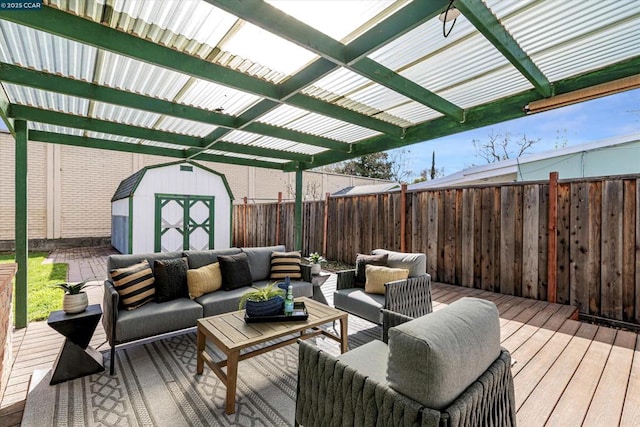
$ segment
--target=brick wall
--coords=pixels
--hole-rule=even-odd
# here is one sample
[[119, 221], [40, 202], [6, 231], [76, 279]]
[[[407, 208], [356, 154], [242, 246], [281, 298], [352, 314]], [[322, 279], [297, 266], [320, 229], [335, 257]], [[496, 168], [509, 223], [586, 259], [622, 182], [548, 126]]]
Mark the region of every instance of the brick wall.
[[[108, 237], [111, 233], [111, 198], [120, 182], [144, 166], [173, 162], [177, 159], [59, 145], [54, 151], [53, 145], [29, 141], [28, 150], [28, 226], [30, 239], [46, 239], [52, 236], [63, 239], [94, 238]], [[286, 200], [292, 196], [288, 189], [295, 189], [295, 173], [284, 173], [280, 171], [243, 166], [201, 162], [204, 166], [225, 175], [237, 204], [241, 203], [244, 196], [258, 200], [276, 200], [280, 191]], [[15, 207], [14, 180], [15, 144], [12, 135], [0, 131], [0, 247], [14, 240], [14, 223]], [[306, 201], [315, 196], [322, 200], [326, 192], [332, 192], [357, 183], [370, 184], [380, 181], [318, 172], [303, 172], [303, 190]]]

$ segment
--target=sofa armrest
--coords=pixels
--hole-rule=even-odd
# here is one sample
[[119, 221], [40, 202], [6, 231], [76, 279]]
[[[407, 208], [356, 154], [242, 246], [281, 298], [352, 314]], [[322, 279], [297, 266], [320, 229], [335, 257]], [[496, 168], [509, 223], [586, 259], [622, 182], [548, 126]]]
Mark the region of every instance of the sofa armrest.
[[413, 317], [404, 315], [402, 314], [385, 309], [381, 310], [383, 317], [383, 342], [388, 343], [388, 334], [389, 328], [400, 325], [413, 319]]
[[102, 306], [103, 311], [102, 322], [109, 344], [113, 347], [116, 343], [116, 337], [115, 333], [118, 316], [119, 295], [113, 283], [110, 279], [104, 280], [103, 308]]
[[300, 264], [300, 268], [302, 277], [302, 280], [306, 282], [312, 282], [311, 265], [307, 264]]
[[438, 426], [440, 419], [440, 413], [423, 407], [417, 402], [366, 376], [329, 354], [318, 349], [314, 344], [299, 339], [298, 384], [297, 389], [295, 420], [296, 425], [312, 426], [317, 425], [366, 425], [389, 426]]
[[431, 278], [429, 274], [425, 274], [420, 276], [407, 278], [409, 279], [390, 282], [385, 284], [385, 309], [408, 316], [415, 318], [428, 314], [432, 312], [431, 285]]
[[336, 272], [337, 276], [337, 283], [336, 288], [337, 290], [344, 289], [355, 288], [355, 279], [356, 269], [350, 270], [344, 270]]

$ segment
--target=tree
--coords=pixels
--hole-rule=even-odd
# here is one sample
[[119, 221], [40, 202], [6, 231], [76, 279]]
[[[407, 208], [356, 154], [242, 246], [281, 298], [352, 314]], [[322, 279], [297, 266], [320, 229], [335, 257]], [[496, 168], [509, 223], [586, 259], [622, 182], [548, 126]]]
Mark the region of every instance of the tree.
[[391, 162], [388, 153], [383, 152], [364, 155], [358, 158], [342, 162], [336, 165], [334, 172], [358, 176], [391, 180]]
[[432, 154], [432, 164], [430, 174], [430, 176], [432, 180], [436, 178], [436, 174], [435, 159], [435, 151], [433, 151]]
[[391, 180], [401, 183], [406, 183], [406, 179], [414, 173], [410, 168], [411, 164], [411, 150], [400, 149], [392, 152], [389, 157], [390, 165], [390, 174]]
[[540, 142], [540, 138], [536, 139], [530, 139], [524, 134], [516, 141], [509, 132], [501, 133], [495, 133], [492, 129], [488, 136], [488, 140], [485, 142], [475, 139], [472, 141], [476, 150], [476, 156], [484, 159], [487, 163], [491, 163], [518, 157], [524, 154], [535, 144]]
[[432, 153], [432, 163], [430, 169], [424, 169], [420, 172], [420, 176], [414, 179], [412, 183], [417, 183], [426, 181], [429, 179], [433, 180], [434, 179], [441, 177], [445, 175], [444, 171], [444, 167], [442, 168], [436, 168], [435, 161], [435, 150]]

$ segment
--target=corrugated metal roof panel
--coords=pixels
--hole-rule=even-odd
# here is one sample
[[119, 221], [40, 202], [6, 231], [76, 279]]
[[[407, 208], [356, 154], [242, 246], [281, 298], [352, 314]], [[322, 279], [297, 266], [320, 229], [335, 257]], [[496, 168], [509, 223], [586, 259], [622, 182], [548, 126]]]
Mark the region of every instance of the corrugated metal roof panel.
[[388, 110], [388, 113], [398, 117], [400, 117], [414, 124], [416, 124], [443, 116], [444, 115], [415, 101], [411, 101]]
[[87, 132], [87, 137], [93, 138], [109, 140], [128, 143], [136, 144], [140, 142], [140, 139], [136, 138], [127, 137], [127, 136], [116, 135], [99, 132]]
[[259, 135], [247, 132], [234, 130], [223, 137], [224, 141], [253, 146], [257, 147], [274, 149], [297, 153], [308, 154], [316, 154], [327, 150], [325, 148], [303, 144], [284, 139]]
[[317, 97], [316, 93], [321, 93], [324, 91], [342, 96], [346, 96], [352, 92], [362, 88], [364, 86], [372, 84], [374, 83], [372, 81], [356, 73], [344, 68], [338, 68], [302, 91], [304, 93]]
[[112, 87], [132, 91], [167, 100], [173, 100], [190, 78], [189, 76], [140, 61], [106, 51], [101, 51], [101, 65], [95, 82]]
[[39, 108], [51, 110], [77, 115], [86, 115], [89, 107], [89, 102], [87, 99], [74, 97], [58, 94], [54, 92], [50, 92], [7, 83], [3, 83], [6, 92], [10, 102], [17, 104], [31, 106]]
[[243, 92], [210, 82], [198, 79], [193, 79], [191, 83], [179, 98], [179, 102], [214, 111], [221, 108], [223, 114], [237, 115], [243, 112], [261, 99], [257, 96]]
[[249, 60], [262, 66], [282, 73], [286, 75], [290, 75], [308, 63], [317, 58], [317, 55], [297, 45], [264, 30], [252, 24], [245, 22], [238, 31], [235, 32], [232, 37], [228, 37], [220, 44], [220, 48], [232, 54]]
[[332, 1], [332, 2], [313, 0], [298, 1], [282, 0], [266, 0], [275, 7], [337, 40], [341, 40], [353, 33], [357, 34], [369, 28], [383, 17], [405, 5], [407, 0], [398, 1], [388, 0], [366, 0]]
[[207, 124], [168, 116], [164, 116], [163, 119], [158, 122], [155, 127], [157, 129], [175, 133], [183, 134], [200, 137], [204, 137], [215, 130], [217, 126]]
[[114, 105], [100, 102], [94, 102], [91, 117], [103, 120], [119, 123], [129, 124], [141, 127], [152, 128], [162, 115]]
[[0, 60], [11, 64], [15, 64], [43, 71], [70, 76], [76, 79], [88, 81], [93, 80], [94, 67], [97, 49], [86, 45], [27, 27], [20, 26], [9, 22], [0, 20]]
[[60, 126], [56, 126], [48, 124], [36, 122], [28, 121], [28, 128], [31, 130], [56, 133], [68, 135], [83, 136], [83, 131], [79, 129], [71, 128]]
[[375, 136], [381, 135], [381, 133], [373, 130], [358, 126], [352, 125], [346, 125], [327, 132], [324, 136], [329, 138], [338, 139], [350, 143], [355, 143], [364, 139], [369, 138]]

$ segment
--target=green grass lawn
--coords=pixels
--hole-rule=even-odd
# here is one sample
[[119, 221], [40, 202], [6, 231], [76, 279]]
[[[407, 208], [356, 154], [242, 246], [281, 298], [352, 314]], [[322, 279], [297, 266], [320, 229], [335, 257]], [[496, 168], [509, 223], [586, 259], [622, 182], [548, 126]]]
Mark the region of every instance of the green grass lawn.
[[[41, 320], [47, 319], [51, 311], [62, 309], [63, 291], [50, 286], [53, 285], [66, 282], [68, 264], [58, 263], [43, 264], [43, 262], [49, 254], [45, 252], [30, 252], [28, 259], [28, 287], [27, 291], [28, 321]], [[0, 263], [15, 262], [15, 256], [12, 252], [11, 254], [0, 254]]]

